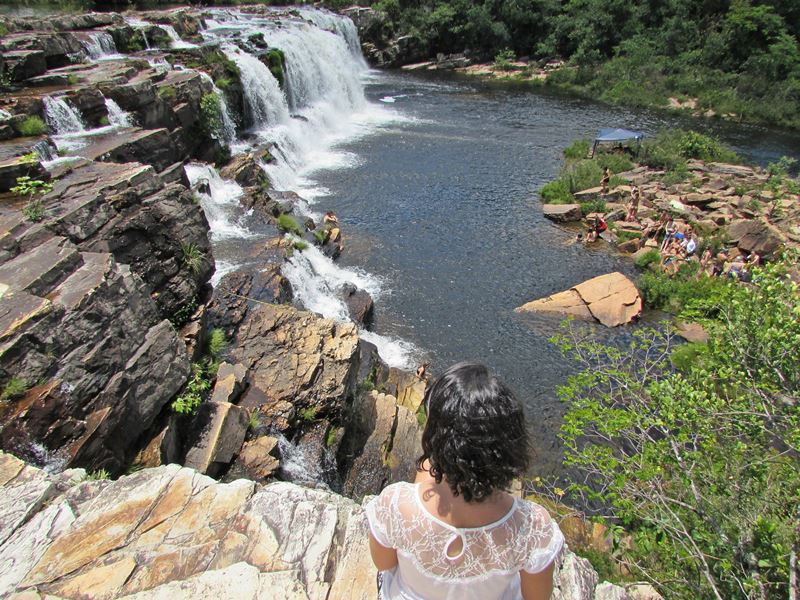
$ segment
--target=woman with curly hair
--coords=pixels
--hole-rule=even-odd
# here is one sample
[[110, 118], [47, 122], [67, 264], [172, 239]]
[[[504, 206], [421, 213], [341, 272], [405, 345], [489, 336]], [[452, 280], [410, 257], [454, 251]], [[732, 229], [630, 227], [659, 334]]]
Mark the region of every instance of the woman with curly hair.
[[427, 423], [422, 438], [423, 453], [417, 462], [418, 474], [414, 484], [402, 482], [390, 485], [366, 506], [372, 558], [381, 573], [380, 596], [383, 600], [548, 600], [553, 588], [554, 561], [563, 544], [563, 535], [544, 507], [515, 497], [507, 492], [514, 479], [526, 473], [530, 449], [522, 406], [506, 386], [482, 365], [462, 362], [445, 371], [426, 392]]

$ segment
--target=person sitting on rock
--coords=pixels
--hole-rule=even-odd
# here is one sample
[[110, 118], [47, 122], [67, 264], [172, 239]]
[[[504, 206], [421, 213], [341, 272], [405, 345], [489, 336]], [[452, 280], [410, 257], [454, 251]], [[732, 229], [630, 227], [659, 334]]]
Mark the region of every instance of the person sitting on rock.
[[424, 380], [428, 379], [427, 369], [430, 363], [425, 362], [421, 364], [416, 371], [416, 375], [419, 379]]
[[400, 482], [390, 485], [364, 507], [370, 531], [370, 552], [379, 572], [379, 597], [383, 600], [548, 600], [552, 594], [554, 564], [565, 538], [545, 508], [507, 493], [514, 480], [527, 472], [530, 450], [523, 406], [510, 390], [483, 365], [461, 362], [449, 368], [427, 390], [424, 401], [428, 417], [422, 437], [422, 456], [418, 459], [415, 483]]
[[323, 223], [325, 224], [338, 225], [338, 219], [333, 211], [327, 211], [323, 218]]
[[606, 231], [608, 226], [605, 220], [599, 216], [595, 216], [593, 222], [593, 223], [587, 234], [586, 239], [586, 243], [590, 243], [596, 241], [602, 232]]
[[608, 194], [611, 175], [610, 168], [606, 167], [602, 176], [600, 184], [601, 188], [601, 193], [604, 195]]

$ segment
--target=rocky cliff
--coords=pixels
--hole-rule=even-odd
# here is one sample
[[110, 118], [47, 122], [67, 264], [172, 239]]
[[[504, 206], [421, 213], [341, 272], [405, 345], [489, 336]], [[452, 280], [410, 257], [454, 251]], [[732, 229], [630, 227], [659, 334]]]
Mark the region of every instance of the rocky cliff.
[[[211, 598], [238, 600], [264, 598], [327, 600], [371, 600], [376, 597], [375, 570], [369, 557], [368, 528], [363, 509], [353, 501], [332, 493], [281, 482], [263, 486], [244, 480], [221, 484], [192, 470], [174, 465], [144, 470], [115, 481], [90, 481], [82, 470], [71, 470], [54, 477], [0, 452], [0, 595], [18, 600], [98, 598], [174, 599]], [[598, 577], [586, 560], [566, 551], [559, 560], [554, 598], [566, 600], [648, 600], [658, 598], [647, 586], [618, 587], [608, 583], [598, 584]]]

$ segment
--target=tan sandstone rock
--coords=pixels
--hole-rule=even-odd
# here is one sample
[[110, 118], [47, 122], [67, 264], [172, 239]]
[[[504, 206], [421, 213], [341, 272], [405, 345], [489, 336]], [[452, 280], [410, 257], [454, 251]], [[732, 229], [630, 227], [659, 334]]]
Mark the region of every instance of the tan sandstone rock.
[[551, 312], [586, 319], [595, 319], [607, 327], [613, 327], [630, 322], [642, 313], [642, 301], [636, 286], [625, 276], [618, 272], [596, 277], [575, 286], [569, 290], [541, 299], [530, 302], [517, 308], [515, 312]]

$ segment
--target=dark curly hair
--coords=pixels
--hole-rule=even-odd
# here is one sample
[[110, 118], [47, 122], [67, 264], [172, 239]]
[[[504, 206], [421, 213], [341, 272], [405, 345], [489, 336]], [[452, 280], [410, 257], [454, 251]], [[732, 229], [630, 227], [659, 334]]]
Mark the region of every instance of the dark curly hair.
[[483, 365], [472, 363], [459, 363], [451, 367], [435, 380], [426, 393], [427, 422], [422, 438], [423, 455], [416, 461], [420, 470], [427, 459], [430, 464], [428, 470], [438, 484], [445, 478], [454, 495], [461, 495], [468, 502], [481, 502], [498, 490], [508, 489], [514, 478], [522, 475], [528, 468], [530, 449], [523, 408], [512, 392]]

